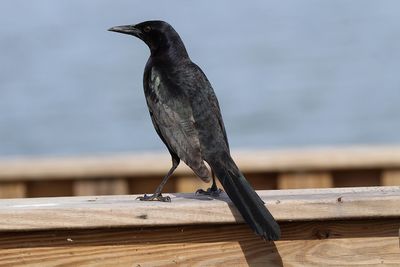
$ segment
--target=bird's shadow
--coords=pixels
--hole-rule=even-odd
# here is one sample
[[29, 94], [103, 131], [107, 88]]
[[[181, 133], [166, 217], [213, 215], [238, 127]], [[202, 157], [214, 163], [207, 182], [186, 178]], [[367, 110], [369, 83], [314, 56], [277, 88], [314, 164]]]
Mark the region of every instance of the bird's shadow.
[[[244, 236], [240, 235], [236, 240], [240, 246], [244, 256], [245, 256], [248, 266], [256, 267], [257, 266], [283, 266], [282, 259], [276, 246], [274, 241], [266, 241], [252, 233], [251, 229], [245, 225], [248, 229], [248, 235]], [[236, 208], [230, 200], [226, 193], [222, 192], [219, 196], [215, 196], [196, 194], [184, 194], [179, 197], [203, 201], [213, 201], [217, 200], [226, 202], [231, 211], [231, 212], [234, 217], [236, 222], [240, 223], [244, 222], [243, 221], [242, 217]], [[235, 241], [234, 239], [229, 241]]]

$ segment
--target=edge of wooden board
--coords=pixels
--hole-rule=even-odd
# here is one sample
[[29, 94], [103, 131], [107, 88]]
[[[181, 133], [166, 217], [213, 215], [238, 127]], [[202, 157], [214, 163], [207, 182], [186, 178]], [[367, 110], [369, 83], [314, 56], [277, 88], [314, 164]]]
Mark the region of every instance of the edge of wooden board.
[[[208, 224], [242, 223], [242, 218], [225, 194], [216, 199], [192, 194], [165, 194], [171, 197], [172, 203], [150, 202], [143, 202], [136, 199], [137, 195], [99, 196], [41, 198], [7, 199], [0, 200], [0, 231], [11, 231], [61, 229], [71, 229], [123, 227], [139, 227]], [[387, 187], [369, 187], [347, 188], [317, 189], [271, 190], [257, 191], [275, 218], [280, 221], [328, 220], [374, 218], [400, 218], [400, 186], [389, 186]]]

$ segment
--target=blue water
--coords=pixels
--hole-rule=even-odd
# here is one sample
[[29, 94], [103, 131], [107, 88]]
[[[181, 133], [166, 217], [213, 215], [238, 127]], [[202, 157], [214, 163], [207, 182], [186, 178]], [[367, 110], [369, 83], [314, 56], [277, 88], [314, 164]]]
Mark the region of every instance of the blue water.
[[387, 144], [400, 143], [400, 1], [337, 0], [333, 1], [195, 1], [63, 1], [47, 0], [25, 1], [5, 0], [0, 7], [0, 156], [110, 153], [165, 149], [153, 130], [143, 96], [142, 72], [150, 51], [137, 39], [105, 31], [111, 26], [139, 22], [150, 19], [162, 19], [171, 23], [181, 35], [193, 60], [202, 67], [212, 83], [219, 99], [232, 148], [265, 148], [357, 144]]

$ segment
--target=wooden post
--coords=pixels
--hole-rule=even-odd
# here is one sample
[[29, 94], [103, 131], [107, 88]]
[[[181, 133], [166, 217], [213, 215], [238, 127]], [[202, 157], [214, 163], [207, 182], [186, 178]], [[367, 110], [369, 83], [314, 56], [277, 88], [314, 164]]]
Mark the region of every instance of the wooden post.
[[383, 172], [382, 176], [381, 180], [382, 178], [381, 184], [387, 186], [400, 186], [400, 170], [398, 169], [394, 170], [387, 170]]
[[127, 194], [129, 193], [128, 188], [128, 184], [126, 179], [120, 178], [113, 178], [109, 179], [100, 179], [82, 180], [74, 181], [73, 186], [73, 191], [74, 195], [78, 196], [97, 195], [112, 195]]
[[17, 182], [4, 182], [0, 183], [0, 198], [21, 198], [26, 197], [26, 185], [24, 182], [20, 181], [15, 181]]
[[278, 189], [290, 189], [311, 188], [328, 188], [333, 187], [333, 180], [331, 174], [327, 172], [313, 172], [315, 173], [307, 172], [293, 172], [289, 173], [284, 173], [278, 176], [277, 185], [278, 183]]

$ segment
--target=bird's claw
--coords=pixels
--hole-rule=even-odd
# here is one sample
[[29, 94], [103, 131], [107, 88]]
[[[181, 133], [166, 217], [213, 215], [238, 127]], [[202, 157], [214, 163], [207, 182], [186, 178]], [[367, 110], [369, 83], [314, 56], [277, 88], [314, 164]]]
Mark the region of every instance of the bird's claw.
[[162, 196], [162, 194], [154, 194], [150, 195], [144, 194], [146, 195], [138, 197], [135, 199], [142, 201], [154, 201], [167, 202], [171, 202], [171, 198], [168, 196]]
[[216, 188], [208, 188], [206, 191], [202, 189], [198, 189], [195, 193], [195, 195], [203, 195], [215, 197], [219, 197], [219, 196], [223, 191], [222, 189]]

